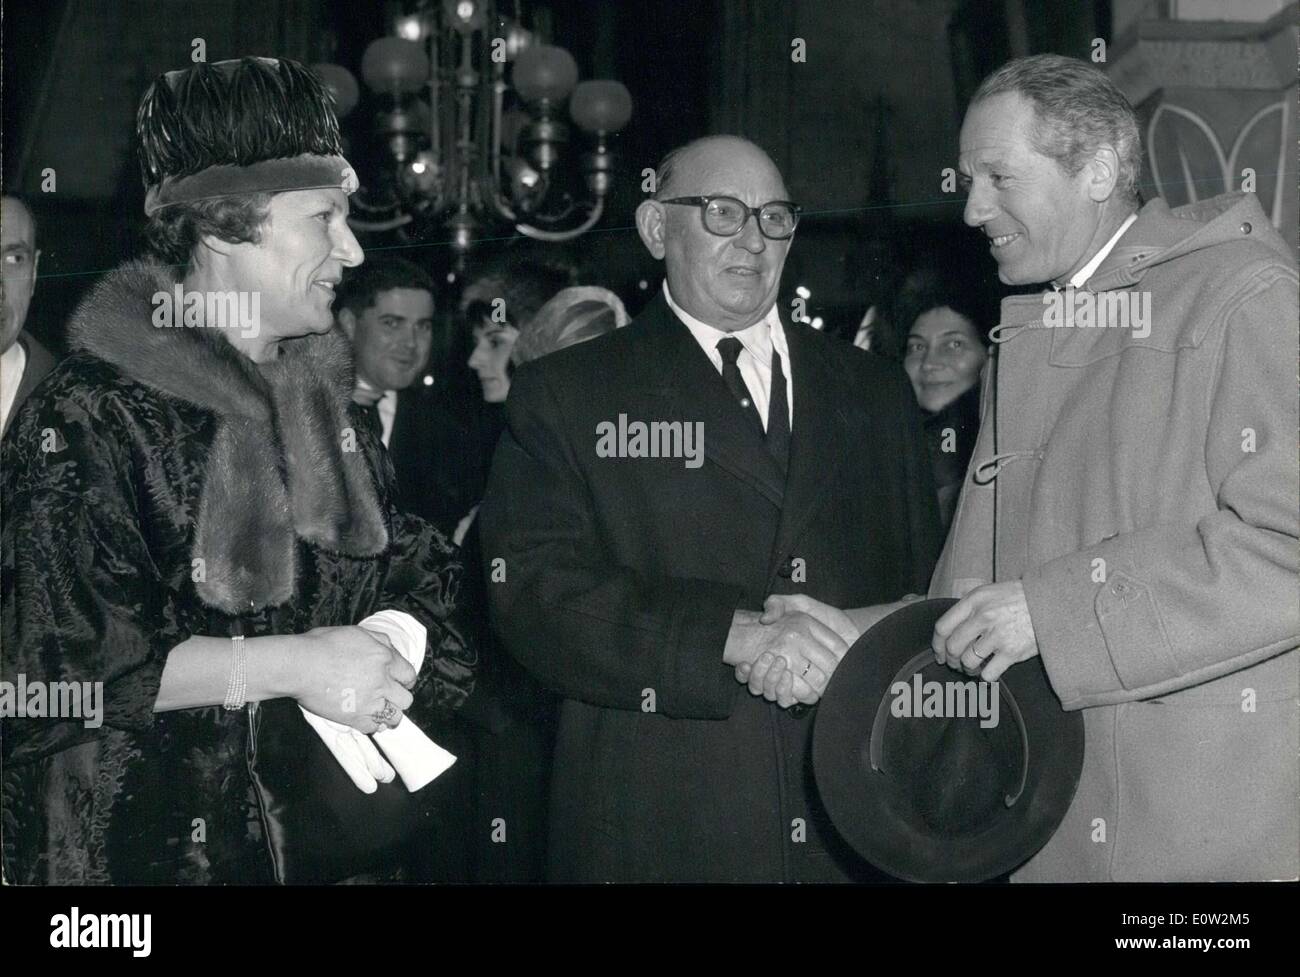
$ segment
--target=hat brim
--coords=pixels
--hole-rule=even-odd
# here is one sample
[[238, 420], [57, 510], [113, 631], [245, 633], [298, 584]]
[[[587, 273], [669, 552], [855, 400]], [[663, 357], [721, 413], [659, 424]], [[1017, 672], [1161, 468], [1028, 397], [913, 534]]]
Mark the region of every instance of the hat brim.
[[816, 785], [835, 828], [862, 857], [894, 877], [917, 882], [977, 882], [1001, 876], [1023, 864], [1046, 844], [1063, 819], [1077, 787], [1083, 763], [1084, 729], [1081, 714], [1064, 712], [1037, 658], [1010, 667], [999, 680], [1017, 706], [1028, 743], [1024, 786], [1015, 801], [966, 831], [945, 834], [926, 823], [900, 801], [926, 771], [913, 769], [873, 769], [870, 756], [872, 735], [881, 707], [899, 673], [919, 653], [929, 648], [935, 623], [957, 601], [950, 599], [932, 599], [909, 604], [877, 623], [850, 648], [835, 671], [818, 708], [814, 731], [813, 758]]

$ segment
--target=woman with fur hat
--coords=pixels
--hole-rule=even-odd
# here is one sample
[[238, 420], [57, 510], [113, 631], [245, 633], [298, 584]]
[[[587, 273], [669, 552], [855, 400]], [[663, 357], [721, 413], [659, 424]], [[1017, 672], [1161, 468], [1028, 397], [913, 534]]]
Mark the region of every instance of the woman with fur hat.
[[[418, 794], [405, 789], [368, 737], [423, 712], [454, 708], [469, 694], [476, 658], [455, 621], [461, 566], [437, 530], [391, 505], [392, 469], [370, 427], [350, 402], [352, 367], [347, 340], [332, 329], [331, 303], [343, 270], [364, 260], [345, 219], [356, 176], [341, 155], [337, 123], [327, 94], [313, 74], [292, 61], [249, 58], [166, 73], [146, 91], [137, 120], [154, 259], [129, 263], [103, 279], [73, 317], [69, 356], [27, 403], [3, 445], [3, 664], [7, 679], [21, 675], [28, 688], [73, 687], [85, 707], [21, 712], [4, 722], [4, 877], [11, 883], [229, 883], [419, 877], [412, 853], [433, 844]], [[358, 625], [380, 610], [394, 613], [428, 645]]]

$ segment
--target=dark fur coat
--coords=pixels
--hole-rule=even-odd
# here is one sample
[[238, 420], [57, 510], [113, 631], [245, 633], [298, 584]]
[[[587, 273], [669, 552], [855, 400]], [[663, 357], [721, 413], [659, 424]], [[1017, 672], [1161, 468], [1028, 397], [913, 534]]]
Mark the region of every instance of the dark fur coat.
[[107, 276], [78, 311], [70, 332], [73, 351], [22, 408], [3, 444], [4, 505], [0, 527], [3, 676], [102, 683], [102, 724], [27, 718], [3, 721], [3, 837], [5, 879], [19, 883], [256, 882], [270, 879], [262, 827], [245, 760], [247, 725], [243, 715], [212, 707], [155, 714], [152, 709], [168, 651], [192, 635], [287, 634], [349, 624], [387, 606], [414, 614], [429, 630], [429, 649], [415, 692], [412, 718], [452, 709], [470, 692], [476, 657], [456, 622], [461, 566], [441, 533], [391, 505], [392, 469], [373, 429], [348, 401], [352, 370], [346, 343], [334, 334], [290, 341], [276, 363], [256, 368], [211, 329], [155, 329], [149, 299], [174, 281], [163, 266], [134, 262]]

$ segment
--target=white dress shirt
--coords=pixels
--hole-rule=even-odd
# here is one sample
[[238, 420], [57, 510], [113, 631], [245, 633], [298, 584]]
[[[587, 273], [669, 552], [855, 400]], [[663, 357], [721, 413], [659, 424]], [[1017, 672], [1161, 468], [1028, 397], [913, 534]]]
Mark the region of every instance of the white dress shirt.
[[[397, 390], [384, 390], [380, 399], [375, 404], [381, 421], [382, 435], [382, 442], [387, 449], [389, 445], [392, 431], [394, 426], [397, 401]], [[363, 379], [357, 378], [357, 386], [373, 394], [377, 389]]]
[[793, 432], [793, 384], [788, 347], [782, 324], [774, 303], [761, 320], [743, 330], [728, 332], [709, 326], [687, 313], [674, 301], [665, 279], [663, 291], [671, 310], [686, 326], [721, 376], [724, 362], [716, 346], [721, 339], [731, 336], [741, 341], [742, 350], [737, 360], [737, 365], [766, 431], [768, 420], [772, 374], [771, 359], [773, 351], [780, 355], [785, 381], [790, 428]]
[[391, 436], [394, 426], [397, 403], [397, 390], [385, 390], [382, 397], [376, 405], [379, 413], [382, 429], [382, 441], [385, 447], [389, 447]]
[[1135, 211], [1124, 221], [1105, 245], [1094, 255], [1090, 261], [1073, 276], [1068, 283], [1070, 287], [1080, 288], [1087, 282], [1115, 246], [1126, 231], [1138, 219]]
[[16, 395], [22, 379], [26, 361], [25, 350], [20, 342], [16, 341], [0, 357], [0, 431], [6, 426], [15, 401]]

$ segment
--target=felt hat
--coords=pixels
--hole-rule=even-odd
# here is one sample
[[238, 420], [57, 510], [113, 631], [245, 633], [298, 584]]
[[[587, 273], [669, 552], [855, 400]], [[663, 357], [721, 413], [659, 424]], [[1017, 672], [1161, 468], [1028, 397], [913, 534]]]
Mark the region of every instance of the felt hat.
[[1048, 840], [1064, 818], [1077, 786], [1083, 762], [1084, 728], [1081, 714], [1063, 710], [1037, 657], [1010, 667], [995, 684], [936, 663], [930, 643], [935, 623], [956, 601], [949, 598], [912, 602], [877, 623], [855, 642], [838, 666], [818, 707], [812, 757], [818, 791], [837, 831], [869, 862], [895, 877], [918, 882], [977, 882], [1003, 875], [1029, 860]]

